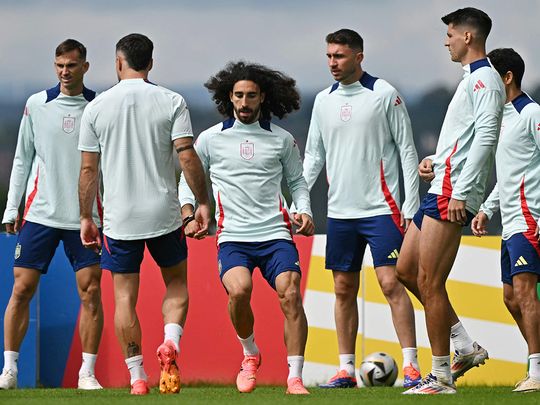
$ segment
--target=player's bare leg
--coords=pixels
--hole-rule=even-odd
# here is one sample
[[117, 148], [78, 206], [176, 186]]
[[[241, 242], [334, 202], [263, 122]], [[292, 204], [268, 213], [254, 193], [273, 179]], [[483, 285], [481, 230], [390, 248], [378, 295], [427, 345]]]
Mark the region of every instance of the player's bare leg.
[[254, 335], [253, 331], [254, 323], [254, 318], [250, 302], [252, 290], [252, 277], [250, 271], [246, 267], [237, 266], [226, 271], [222, 278], [222, 282], [228, 293], [229, 297], [228, 307], [230, 317], [236, 332], [244, 350], [244, 358], [236, 381], [237, 387], [240, 392], [247, 393], [253, 391], [256, 386], [256, 374], [261, 362], [261, 357], [258, 349], [254, 341]]
[[515, 321], [523, 337], [527, 341], [526, 331], [525, 327], [523, 323], [523, 318], [519, 304], [518, 300], [515, 294], [513, 285], [503, 283], [503, 290], [504, 302], [506, 307]]
[[391, 308], [392, 318], [393, 322], [401, 347], [416, 347], [415, 318], [412, 303], [404, 287], [397, 279], [395, 273], [395, 266], [383, 266], [375, 268], [378, 281], [382, 291]]
[[101, 290], [100, 285], [102, 272], [98, 264], [80, 269], [76, 273], [76, 279], [79, 296], [81, 300], [81, 311], [79, 323], [79, 332], [81, 340], [83, 355], [83, 362], [79, 374], [78, 388], [82, 389], [101, 389], [101, 386], [95, 377], [94, 367], [103, 328], [103, 311], [101, 299]]
[[103, 327], [103, 311], [101, 299], [101, 290], [100, 285], [102, 272], [98, 264], [80, 269], [76, 273], [76, 278], [79, 296], [81, 300], [81, 312], [79, 326], [79, 330], [83, 352], [97, 354]]
[[304, 359], [305, 346], [307, 341], [307, 321], [302, 303], [300, 284], [301, 274], [290, 270], [277, 275], [275, 282], [276, 291], [278, 295], [281, 309], [285, 317], [284, 328], [284, 337], [288, 355], [287, 359], [289, 368], [289, 373], [287, 381], [288, 386], [287, 391], [288, 394], [310, 394], [303, 385], [302, 374]]
[[18, 267], [14, 267], [14, 283], [11, 296], [4, 317], [4, 367], [0, 379], [0, 389], [12, 389], [17, 387], [17, 379], [18, 369], [17, 365], [20, 347], [27, 330], [29, 322], [29, 305], [39, 283], [41, 273], [37, 270]]
[[132, 394], [144, 394], [148, 393], [147, 380], [147, 376], [143, 368], [141, 327], [136, 312], [136, 307], [138, 296], [140, 275], [137, 273], [124, 274], [120, 273], [112, 273], [114, 289], [115, 307], [114, 321], [116, 334], [121, 346], [131, 377]]
[[358, 332], [358, 308], [357, 299], [359, 288], [360, 272], [353, 272], [333, 271], [334, 287], [335, 295], [336, 299], [334, 311], [339, 353], [342, 354], [355, 354], [356, 337]]
[[11, 297], [8, 303], [4, 317], [4, 346], [6, 351], [11, 351], [18, 352], [22, 341], [27, 331], [29, 320], [29, 305], [31, 300], [34, 295], [39, 283], [41, 273], [37, 270], [19, 267], [14, 267], [13, 271], [14, 275], [14, 283]]
[[300, 287], [300, 273], [291, 271], [280, 273], [276, 278], [276, 291], [278, 295], [281, 309], [285, 317], [284, 327], [285, 341], [288, 355], [293, 356], [303, 356], [307, 339], [307, 321], [302, 303]]
[[178, 393], [180, 390], [180, 379], [179, 372], [176, 360], [179, 349], [179, 344], [180, 334], [185, 323], [189, 302], [187, 283], [187, 259], [174, 266], [160, 268], [166, 288], [165, 294], [162, 305], [162, 313], [166, 332], [168, 327], [176, 328], [177, 332], [173, 334], [175, 338], [167, 339], [161, 344], [157, 350], [157, 355], [160, 362], [161, 373], [160, 378], [160, 393]]

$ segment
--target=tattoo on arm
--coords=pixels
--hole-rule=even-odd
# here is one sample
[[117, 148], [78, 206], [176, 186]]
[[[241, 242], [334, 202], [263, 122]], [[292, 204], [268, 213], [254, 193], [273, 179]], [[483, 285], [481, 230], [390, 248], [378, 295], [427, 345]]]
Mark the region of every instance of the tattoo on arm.
[[134, 342], [129, 342], [127, 348], [127, 357], [133, 357], [141, 354], [141, 351], [139, 345]]

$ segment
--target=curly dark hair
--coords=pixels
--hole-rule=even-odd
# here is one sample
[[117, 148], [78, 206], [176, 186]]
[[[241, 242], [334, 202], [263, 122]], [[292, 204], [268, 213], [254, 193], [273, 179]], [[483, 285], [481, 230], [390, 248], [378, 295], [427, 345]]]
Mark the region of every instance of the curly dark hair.
[[243, 80], [247, 80], [252, 81], [258, 85], [262, 93], [265, 93], [265, 99], [261, 106], [261, 115], [264, 120], [270, 120], [272, 115], [277, 116], [280, 120], [288, 113], [300, 109], [300, 96], [296, 86], [295, 80], [279, 71], [272, 70], [262, 65], [240, 61], [228, 63], [226, 67], [208, 80], [204, 85], [213, 94], [212, 98], [216, 104], [219, 112], [224, 115], [230, 117], [234, 116], [233, 109], [233, 105], [230, 99], [230, 94], [236, 82]]

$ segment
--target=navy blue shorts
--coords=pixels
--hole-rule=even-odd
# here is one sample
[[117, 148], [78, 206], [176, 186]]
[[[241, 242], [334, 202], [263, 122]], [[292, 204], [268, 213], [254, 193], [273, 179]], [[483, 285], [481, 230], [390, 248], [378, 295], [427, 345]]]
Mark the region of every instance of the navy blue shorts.
[[[428, 193], [423, 199], [419, 209], [413, 218], [413, 220], [418, 229], [421, 230], [422, 223], [424, 215], [426, 215], [432, 218], [443, 221], [448, 221], [448, 206], [450, 198], [448, 197]], [[468, 211], [466, 211], [467, 218], [466, 223], [462, 226], [468, 226], [471, 222], [475, 215]]]
[[58, 245], [62, 240], [65, 253], [74, 270], [77, 271], [83, 268], [100, 263], [100, 255], [89, 249], [84, 248], [80, 239], [80, 230], [65, 230], [46, 226], [28, 221], [25, 221], [19, 232], [14, 257], [14, 266], [39, 270], [42, 274], [46, 274], [50, 263]]
[[299, 256], [295, 245], [292, 241], [279, 239], [262, 242], [224, 242], [219, 245], [218, 250], [218, 267], [221, 279], [229, 269], [239, 266], [246, 267], [252, 274], [255, 267], [259, 268], [262, 275], [271, 287], [275, 289], [275, 281], [278, 275], [284, 272], [291, 271], [301, 273], [299, 262]]
[[187, 246], [185, 237], [182, 228], [178, 228], [177, 230], [158, 237], [138, 240], [116, 240], [104, 235], [101, 262], [101, 268], [108, 270], [114, 273], [138, 273], [142, 262], [146, 245], [151, 255], [159, 267], [170, 267], [178, 264], [187, 258]]
[[503, 283], [512, 285], [512, 279], [514, 275], [521, 273], [534, 273], [540, 278], [540, 246], [538, 241], [534, 236], [532, 231], [525, 233], [520, 233], [513, 235], [507, 240], [502, 240], [501, 253], [501, 278]]
[[400, 219], [398, 215], [381, 215], [367, 218], [351, 219], [338, 219], [328, 218], [327, 225], [326, 260], [325, 267], [330, 270], [341, 271], [351, 271], [360, 272], [366, 245], [369, 244], [373, 259], [374, 267], [389, 266], [395, 266], [403, 240], [403, 230], [399, 225]]

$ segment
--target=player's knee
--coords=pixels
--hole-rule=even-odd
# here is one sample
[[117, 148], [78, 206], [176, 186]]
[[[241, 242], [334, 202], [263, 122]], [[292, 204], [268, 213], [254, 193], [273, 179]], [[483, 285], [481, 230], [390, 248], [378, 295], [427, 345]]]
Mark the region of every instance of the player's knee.
[[288, 308], [295, 307], [301, 302], [301, 298], [300, 291], [294, 286], [292, 286], [278, 293], [279, 300], [282, 307], [286, 307]]
[[504, 295], [504, 303], [509, 312], [514, 316], [514, 317], [520, 313], [519, 305], [513, 293], [505, 292]]
[[92, 282], [80, 289], [79, 293], [81, 301], [84, 306], [89, 307], [97, 308], [101, 299], [101, 295], [100, 286], [98, 282]]
[[350, 282], [346, 280], [336, 280], [335, 283], [334, 288], [336, 299], [344, 301], [354, 299], [355, 301], [358, 291], [358, 286], [354, 282]]
[[388, 298], [393, 298], [398, 296], [402, 293], [403, 287], [399, 282], [396, 277], [386, 277], [380, 282], [381, 289], [384, 295]]
[[238, 285], [228, 286], [227, 289], [230, 300], [236, 302], [243, 302], [247, 301], [249, 302], [251, 295], [251, 288], [243, 285], [237, 284]]
[[16, 280], [13, 289], [12, 294], [12, 298], [17, 304], [21, 304], [28, 303], [32, 298], [34, 294], [36, 286], [30, 283], [25, 282], [20, 280]]

